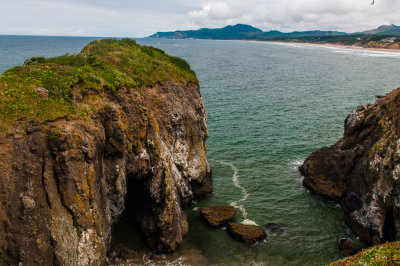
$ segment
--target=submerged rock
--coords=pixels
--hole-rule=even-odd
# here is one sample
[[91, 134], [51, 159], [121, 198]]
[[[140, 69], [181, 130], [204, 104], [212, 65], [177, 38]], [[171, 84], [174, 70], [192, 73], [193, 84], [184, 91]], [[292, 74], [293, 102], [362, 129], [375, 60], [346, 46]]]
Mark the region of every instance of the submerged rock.
[[262, 241], [266, 238], [266, 234], [264, 230], [260, 227], [245, 225], [240, 224], [232, 222], [229, 222], [227, 227], [227, 231], [232, 237], [249, 245], [254, 243], [257, 242]]
[[209, 225], [215, 228], [225, 226], [228, 222], [232, 221], [235, 216], [236, 212], [236, 211], [235, 207], [231, 206], [220, 205], [216, 205], [216, 206], [205, 207], [201, 209], [200, 213], [203, 218], [207, 221]]
[[345, 220], [349, 228], [364, 241], [370, 244], [400, 239], [400, 106], [400, 88], [393, 91], [384, 97], [378, 99], [375, 104], [357, 107], [344, 121], [344, 131], [343, 138], [330, 147], [323, 147], [313, 152], [299, 169], [304, 178], [303, 182], [304, 186], [314, 193], [335, 201], [341, 205], [345, 216]]
[[283, 233], [287, 228], [286, 227], [282, 227], [275, 223], [267, 223], [265, 226], [267, 230], [271, 231], [272, 233], [279, 234]]

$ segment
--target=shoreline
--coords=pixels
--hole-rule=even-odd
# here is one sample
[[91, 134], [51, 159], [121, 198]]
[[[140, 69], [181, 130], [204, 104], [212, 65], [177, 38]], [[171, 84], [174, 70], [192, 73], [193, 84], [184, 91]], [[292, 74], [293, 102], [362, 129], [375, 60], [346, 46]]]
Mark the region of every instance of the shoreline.
[[299, 42], [295, 42], [275, 41], [259, 41], [255, 40], [255, 42], [261, 42], [279, 44], [288, 44], [301, 45], [308, 46], [325, 47], [329, 47], [345, 49], [358, 50], [374, 51], [379, 52], [389, 52], [400, 53], [400, 49], [387, 48], [379, 47], [365, 47], [357, 45], [348, 45], [332, 43], [317, 43]]
[[[309, 46], [324, 47], [328, 47], [344, 49], [355, 50], [373, 51], [378, 52], [387, 52], [400, 53], [400, 48], [393, 48], [377, 47], [379, 46], [373, 47], [366, 47], [359, 45], [349, 45], [334, 43], [316, 43], [304, 42], [288, 41], [270, 40], [272, 41], [266, 40], [257, 40], [235, 39], [210, 39], [190, 38], [158, 38], [160, 39], [183, 40], [205, 40], [226, 41], [249, 42], [270, 43], [274, 44], [299, 45]], [[153, 39], [158, 39], [157, 37]]]

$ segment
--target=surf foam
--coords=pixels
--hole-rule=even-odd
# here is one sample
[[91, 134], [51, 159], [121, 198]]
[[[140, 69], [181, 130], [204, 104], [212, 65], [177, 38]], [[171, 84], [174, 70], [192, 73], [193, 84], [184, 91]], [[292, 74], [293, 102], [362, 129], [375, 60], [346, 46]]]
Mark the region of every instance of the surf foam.
[[240, 185], [239, 176], [239, 171], [237, 167], [234, 164], [220, 160], [215, 161], [223, 165], [228, 166], [233, 170], [232, 181], [235, 187], [239, 189], [241, 192], [243, 196], [242, 198], [236, 201], [231, 202], [230, 205], [240, 210], [241, 213], [244, 220], [240, 223], [244, 224], [253, 225], [257, 225], [254, 221], [247, 219], [248, 214], [244, 206], [238, 203], [244, 202], [249, 197], [249, 193], [248, 192], [244, 187]]
[[300, 166], [304, 163], [304, 159], [299, 159], [289, 162], [289, 167], [290, 165], [292, 169], [297, 171]]

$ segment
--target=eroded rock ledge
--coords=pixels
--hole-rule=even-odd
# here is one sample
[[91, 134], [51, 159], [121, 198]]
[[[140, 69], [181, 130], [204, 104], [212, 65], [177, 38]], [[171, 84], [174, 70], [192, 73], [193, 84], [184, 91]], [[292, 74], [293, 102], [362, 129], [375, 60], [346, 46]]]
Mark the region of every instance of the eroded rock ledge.
[[[162, 81], [141, 90], [121, 88], [113, 91], [105, 86], [102, 90], [74, 94], [75, 86], [70, 95], [72, 103], [80, 108], [81, 103], [91, 102], [93, 108], [83, 114], [81, 118], [66, 119], [61, 117], [51, 122], [44, 123], [33, 119], [29, 122], [14, 123], [6, 134], [0, 135], [0, 264], [47, 265], [99, 265], [107, 263], [107, 251], [111, 242], [113, 225], [117, 223], [126, 207], [125, 197], [127, 193], [134, 193], [137, 201], [137, 220], [148, 244], [152, 249], [165, 252], [174, 251], [188, 231], [188, 222], [183, 208], [191, 203], [193, 199], [211, 193], [211, 169], [207, 162], [205, 141], [208, 135], [205, 111], [198, 84], [167, 81]], [[132, 191], [127, 190], [128, 180], [135, 180]], [[132, 44], [133, 49], [138, 49], [137, 44]], [[156, 49], [151, 53], [163, 53]], [[38, 95], [36, 101], [43, 101]]]
[[359, 106], [346, 119], [344, 125], [344, 136], [337, 143], [329, 147], [323, 147], [313, 152], [299, 169], [304, 177], [303, 185], [312, 192], [339, 203], [343, 210], [346, 222], [350, 229], [363, 240], [370, 244], [400, 239], [400, 126], [400, 88], [377, 100], [374, 105]]

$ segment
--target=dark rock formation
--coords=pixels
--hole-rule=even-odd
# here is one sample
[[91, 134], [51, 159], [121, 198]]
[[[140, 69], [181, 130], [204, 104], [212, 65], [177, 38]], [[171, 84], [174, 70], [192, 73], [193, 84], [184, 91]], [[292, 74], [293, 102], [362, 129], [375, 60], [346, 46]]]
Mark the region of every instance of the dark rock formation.
[[265, 226], [267, 230], [268, 230], [273, 233], [277, 234], [281, 234], [287, 229], [286, 227], [282, 227], [275, 223], [267, 223]]
[[[0, 134], [0, 265], [53, 265], [101, 265], [107, 262], [107, 251], [111, 242], [113, 225], [119, 220], [126, 206], [125, 195], [134, 192], [137, 206], [137, 220], [148, 244], [157, 251], [174, 251], [188, 231], [188, 222], [183, 207], [189, 205], [193, 199], [211, 193], [210, 178], [211, 170], [207, 162], [205, 141], [208, 135], [205, 112], [198, 84], [166, 81], [141, 90], [121, 88], [117, 92], [106, 88], [102, 91], [92, 91], [74, 99], [71, 103], [80, 108], [84, 104], [91, 104], [90, 115], [70, 120], [62, 118], [46, 123], [32, 121], [12, 125], [6, 134]], [[135, 181], [131, 187], [127, 187], [128, 180]]]
[[345, 256], [350, 256], [356, 254], [357, 250], [356, 249], [349, 239], [343, 238], [342, 238], [338, 240], [338, 247], [341, 253]]
[[229, 222], [227, 227], [227, 231], [232, 237], [249, 245], [254, 243], [260, 241], [264, 240], [266, 238], [266, 234], [264, 230], [260, 227], [246, 225], [238, 224], [233, 222]]
[[217, 205], [218, 206], [214, 206], [206, 207], [202, 208], [200, 212], [201, 216], [207, 221], [209, 225], [215, 228], [225, 226], [228, 222], [232, 221], [235, 216], [236, 212], [236, 211], [235, 207], [231, 206]]
[[339, 203], [343, 210], [346, 222], [350, 229], [363, 240], [368, 243], [375, 243], [400, 239], [400, 112], [400, 89], [396, 89], [372, 105], [361, 106], [354, 110], [346, 119], [344, 125], [344, 135], [336, 144], [316, 150], [306, 159], [300, 170], [304, 178], [303, 185], [312, 192]]

